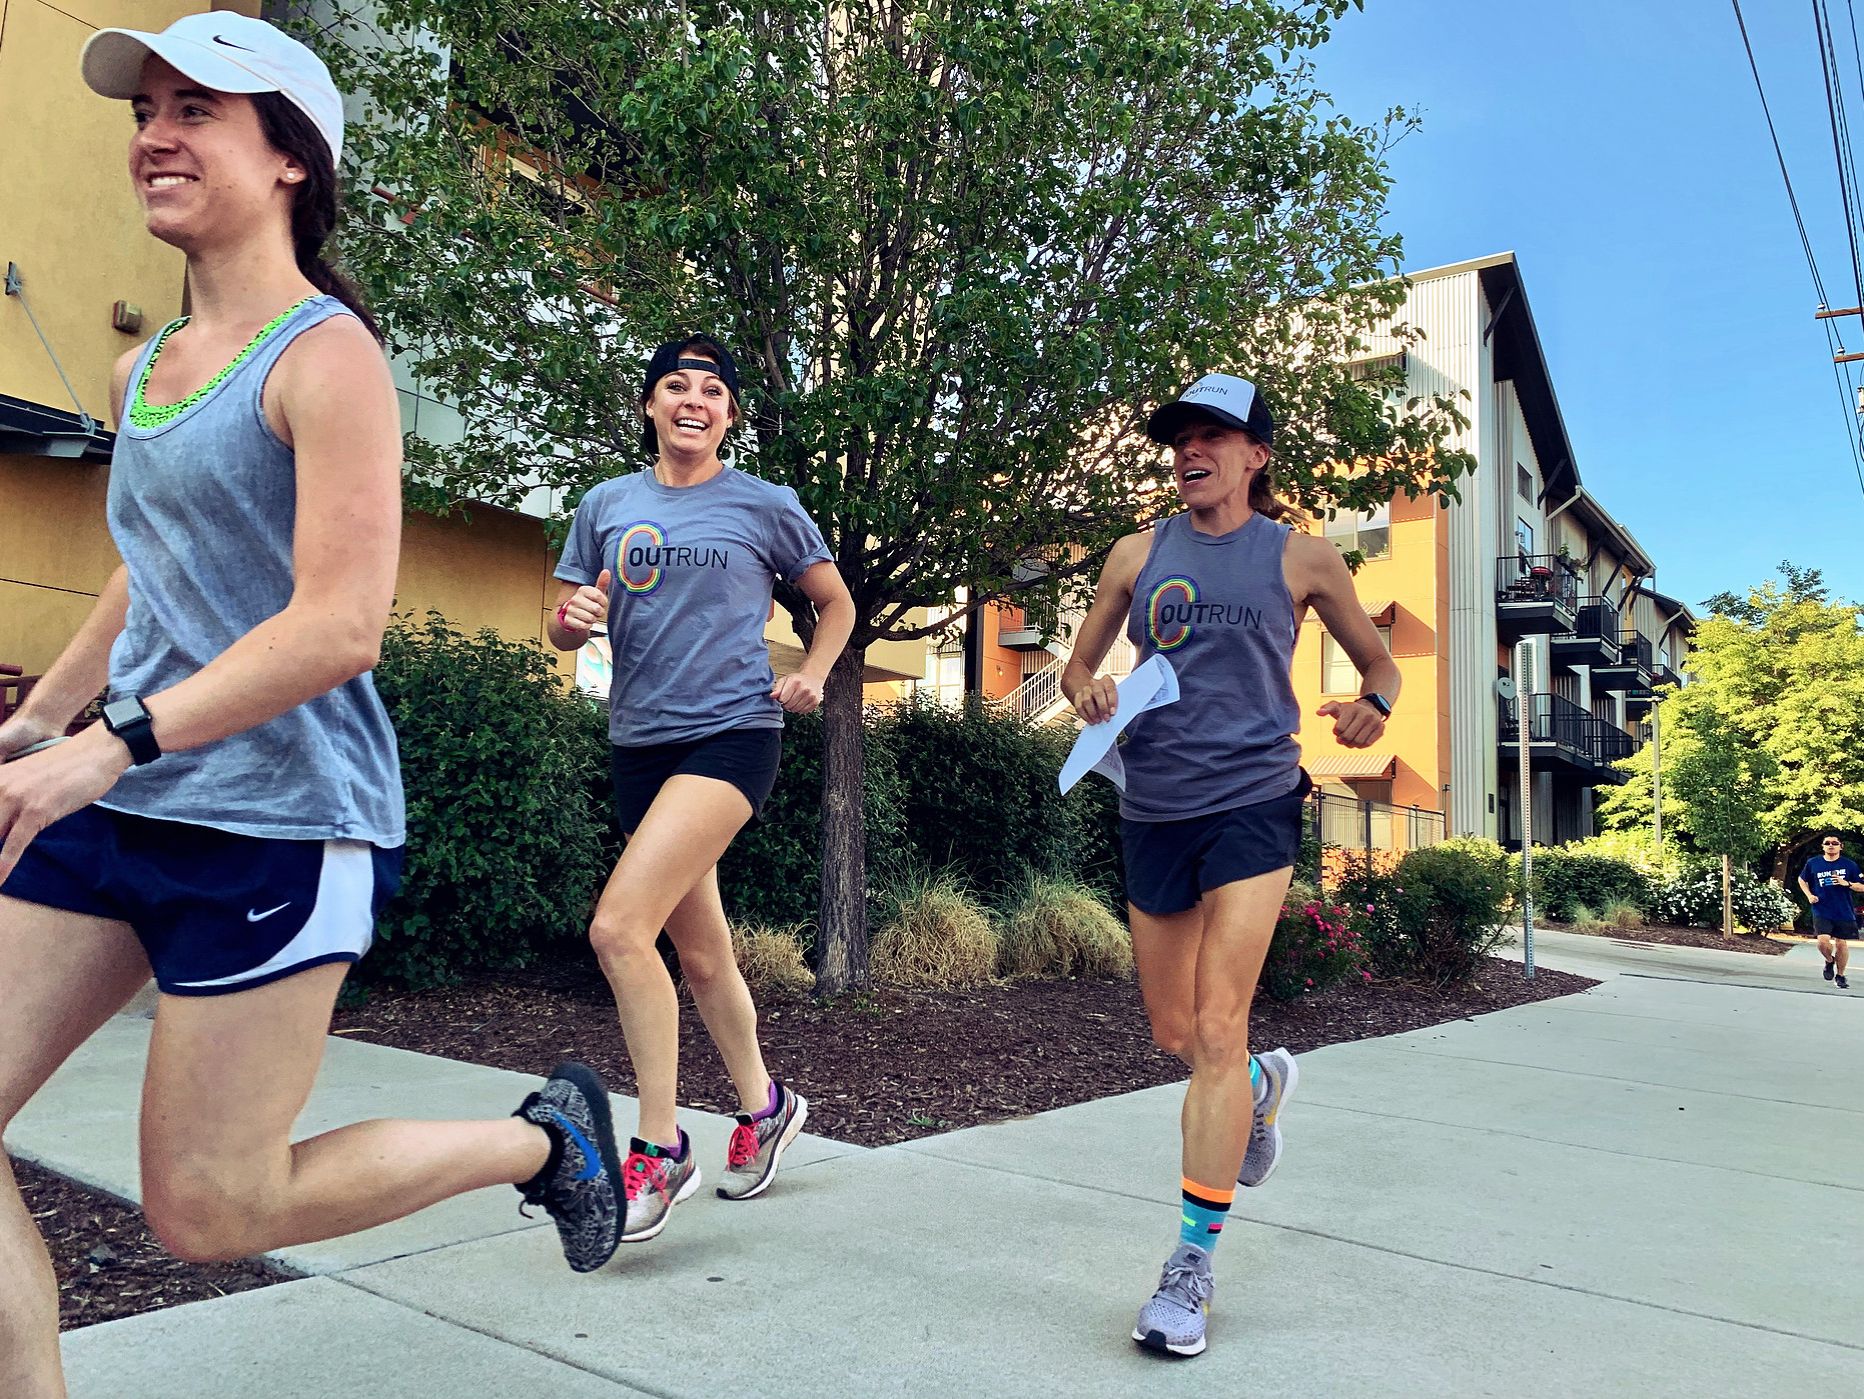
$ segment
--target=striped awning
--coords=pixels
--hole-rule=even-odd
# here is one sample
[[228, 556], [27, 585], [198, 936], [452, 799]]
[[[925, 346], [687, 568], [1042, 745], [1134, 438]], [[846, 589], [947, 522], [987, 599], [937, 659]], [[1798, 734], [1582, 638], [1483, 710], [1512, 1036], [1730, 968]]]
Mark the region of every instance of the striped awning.
[[1368, 616], [1375, 624], [1390, 624], [1393, 620], [1396, 605], [1395, 600], [1388, 599], [1381, 601], [1363, 601], [1362, 605]]
[[1304, 759], [1304, 766], [1314, 780], [1389, 780], [1395, 776], [1396, 760], [1393, 755], [1347, 750], [1341, 750]]

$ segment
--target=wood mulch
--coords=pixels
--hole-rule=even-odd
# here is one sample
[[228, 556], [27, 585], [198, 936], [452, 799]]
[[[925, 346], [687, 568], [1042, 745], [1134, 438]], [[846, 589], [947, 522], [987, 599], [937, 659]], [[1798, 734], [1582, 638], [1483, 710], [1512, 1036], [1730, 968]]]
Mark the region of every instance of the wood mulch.
[[207, 1265], [185, 1263], [166, 1254], [135, 1206], [17, 1159], [11, 1164], [28, 1210], [46, 1240], [59, 1282], [61, 1328], [66, 1330], [269, 1285], [287, 1279], [257, 1260]]
[[[1186, 1070], [1152, 1045], [1138, 990], [1134, 983], [1070, 980], [996, 985], [965, 992], [880, 991], [845, 996], [832, 1003], [762, 999], [763, 1043], [770, 1065], [809, 1097], [812, 1132], [873, 1147], [1178, 1081]], [[634, 1089], [608, 987], [590, 966], [572, 970], [507, 974], [425, 994], [376, 991], [337, 1012], [332, 1032], [350, 1038], [540, 1075], [564, 1056], [579, 1057], [597, 1068], [617, 1093]], [[14, 1164], [28, 1209], [46, 1236], [60, 1281], [61, 1327], [69, 1329], [285, 1280], [260, 1262], [192, 1266], [166, 1256], [133, 1206], [28, 1164]], [[1597, 982], [1544, 968], [1528, 983], [1518, 963], [1492, 958], [1469, 986], [1445, 991], [1399, 983], [1345, 983], [1287, 1005], [1260, 1000], [1251, 1019], [1255, 1041], [1301, 1052], [1328, 1044], [1392, 1034], [1581, 991]], [[682, 996], [682, 1102], [701, 1111], [731, 1112], [738, 1106], [720, 1062], [689, 1002]]]
[[1614, 940], [1704, 948], [1713, 950], [1764, 955], [1783, 955], [1796, 945], [1796, 940], [1762, 934], [1739, 933], [1727, 938], [1719, 930], [1663, 925], [1622, 929], [1613, 927], [1581, 926], [1548, 921], [1547, 927], [1582, 935], [1606, 937]]
[[[810, 1100], [810, 1131], [873, 1147], [1178, 1081], [1185, 1067], [1152, 1044], [1138, 988], [1131, 982], [1067, 980], [996, 985], [963, 992], [882, 991], [846, 996], [832, 1003], [762, 1001], [763, 1047], [773, 1073], [795, 1084]], [[608, 987], [597, 974], [530, 972], [429, 993], [376, 993], [363, 1005], [338, 1011], [335, 1032], [353, 1038], [540, 1075], [568, 1054], [598, 1069], [616, 1093], [635, 1090]], [[1527, 983], [1518, 963], [1491, 958], [1470, 986], [1446, 991], [1396, 983], [1345, 983], [1286, 1005], [1259, 998], [1252, 1015], [1252, 1039], [1296, 1051], [1409, 1030], [1587, 989], [1594, 981], [1545, 969]], [[682, 996], [681, 1102], [700, 1111], [734, 1112], [740, 1104], [693, 1008]]]

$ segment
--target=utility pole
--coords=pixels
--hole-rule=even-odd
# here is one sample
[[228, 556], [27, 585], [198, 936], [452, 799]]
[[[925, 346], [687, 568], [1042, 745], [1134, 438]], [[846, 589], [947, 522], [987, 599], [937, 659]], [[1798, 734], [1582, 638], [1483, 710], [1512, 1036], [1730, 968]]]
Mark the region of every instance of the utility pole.
[[1663, 839], [1662, 820], [1661, 745], [1660, 702], [1653, 701], [1651, 711], [1653, 766], [1654, 812], [1654, 833], [1658, 856], [1661, 861]]

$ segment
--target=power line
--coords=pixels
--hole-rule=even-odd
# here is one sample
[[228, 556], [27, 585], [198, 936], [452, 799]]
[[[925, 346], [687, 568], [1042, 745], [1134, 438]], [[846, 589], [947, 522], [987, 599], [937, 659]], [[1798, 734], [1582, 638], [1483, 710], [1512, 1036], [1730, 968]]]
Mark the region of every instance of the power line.
[[1831, 34], [1828, 10], [1823, 0], [1812, 0], [1812, 10], [1819, 46], [1822, 76], [1833, 139], [1834, 154], [1847, 239], [1851, 257], [1857, 301], [1853, 303], [1864, 307], [1864, 260], [1860, 259], [1857, 231], [1859, 207], [1855, 163], [1850, 154], [1851, 145], [1838, 68], [1836, 45]]
[[[1771, 113], [1739, 0], [1731, 0], [1752, 74], [1806, 261], [1822, 309], [1830, 307], [1830, 301], [1821, 276]], [[1860, 448], [1857, 406], [1853, 394], [1847, 394], [1848, 376], [1841, 374], [1836, 356], [1844, 352], [1842, 338], [1831, 319], [1821, 320], [1832, 353], [1834, 377], [1846, 418], [1845, 437], [1851, 453], [1861, 492], [1864, 492], [1864, 452]], [[1849, 207], [1847, 207], [1847, 231], [1854, 236]], [[1854, 275], [1858, 272], [1855, 241], [1853, 241]], [[1859, 304], [1864, 306], [1864, 291], [1861, 291]], [[1844, 181], [1841, 162], [1841, 186]]]

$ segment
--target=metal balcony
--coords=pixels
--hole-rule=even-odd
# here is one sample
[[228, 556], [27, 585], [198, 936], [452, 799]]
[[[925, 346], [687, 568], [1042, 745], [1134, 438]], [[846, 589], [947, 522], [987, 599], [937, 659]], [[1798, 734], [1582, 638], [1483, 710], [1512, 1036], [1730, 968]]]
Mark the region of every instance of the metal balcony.
[[1579, 605], [1579, 581], [1568, 560], [1555, 555], [1518, 555], [1497, 559], [1496, 586], [1498, 635], [1506, 642], [1530, 635], [1570, 633], [1577, 621]]
[[1598, 667], [1592, 671], [1593, 688], [1609, 691], [1649, 691], [1654, 682], [1655, 670], [1653, 642], [1633, 629], [1626, 628], [1620, 642], [1620, 659], [1616, 664]]
[[1621, 661], [1620, 636], [1622, 631], [1618, 609], [1615, 604], [1600, 596], [1581, 597], [1574, 628], [1569, 632], [1552, 634], [1549, 641], [1553, 663], [1570, 668], [1582, 666], [1591, 667], [1616, 665]]
[[1519, 732], [1517, 712], [1526, 711], [1532, 763], [1539, 769], [1561, 771], [1587, 785], [1621, 784], [1627, 777], [1610, 765], [1632, 754], [1638, 746], [1632, 735], [1603, 719], [1596, 718], [1574, 702], [1557, 695], [1543, 693], [1519, 697], [1515, 702], [1499, 701], [1499, 733], [1504, 771], [1518, 752]]

